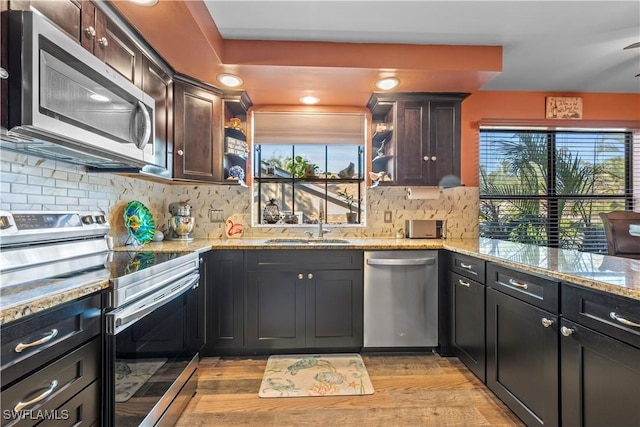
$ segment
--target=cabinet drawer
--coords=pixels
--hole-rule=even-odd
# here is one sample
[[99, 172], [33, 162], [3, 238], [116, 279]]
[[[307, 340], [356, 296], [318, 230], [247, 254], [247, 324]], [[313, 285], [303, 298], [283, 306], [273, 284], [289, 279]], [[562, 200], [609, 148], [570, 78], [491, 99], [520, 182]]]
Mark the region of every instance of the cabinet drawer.
[[[52, 411], [60, 407], [68, 400], [94, 381], [99, 377], [101, 368], [100, 357], [101, 352], [100, 339], [96, 338], [83, 346], [2, 391], [3, 409], [18, 411], [32, 411], [34, 415], [38, 411]], [[23, 426], [34, 425], [41, 420], [33, 415], [28, 416], [21, 420], [14, 417], [2, 417], [2, 426], [11, 426], [16, 425]]]
[[640, 348], [640, 301], [633, 300], [622, 297], [563, 283], [562, 288], [562, 313], [565, 317], [597, 331], [616, 338], [624, 342]]
[[61, 427], [79, 427], [96, 425], [100, 425], [100, 407], [101, 391], [100, 386], [101, 382], [97, 380], [71, 399], [65, 403], [54, 412], [55, 417], [38, 424], [38, 427], [50, 426]]
[[247, 268], [251, 271], [259, 270], [268, 271], [292, 271], [292, 270], [304, 272], [310, 269], [316, 270], [347, 269], [363, 269], [363, 251], [351, 250], [306, 250], [273, 250], [247, 251]]
[[101, 294], [96, 294], [86, 298], [68, 303], [36, 315], [31, 316], [4, 326], [1, 331], [1, 357], [2, 387], [25, 375], [34, 369], [45, 364], [100, 333], [101, 329]]
[[560, 286], [558, 282], [526, 273], [509, 269], [489, 263], [487, 267], [487, 285], [504, 293], [556, 314], [559, 312], [559, 291]]
[[450, 269], [455, 272], [463, 276], [474, 280], [480, 283], [485, 283], [485, 261], [473, 257], [455, 253], [451, 253], [450, 260], [451, 262]]

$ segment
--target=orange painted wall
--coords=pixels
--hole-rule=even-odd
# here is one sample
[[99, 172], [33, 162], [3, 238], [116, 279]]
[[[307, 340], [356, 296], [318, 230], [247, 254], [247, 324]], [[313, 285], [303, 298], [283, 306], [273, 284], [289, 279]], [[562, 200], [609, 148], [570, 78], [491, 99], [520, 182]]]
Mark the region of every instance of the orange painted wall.
[[[479, 168], [478, 161], [479, 156], [478, 143], [478, 121], [485, 119], [506, 119], [528, 121], [540, 121], [545, 119], [545, 97], [550, 96], [579, 96], [583, 98], [583, 120], [606, 121], [640, 121], [640, 94], [578, 93], [509, 92], [485, 91], [480, 91], [472, 94], [462, 103], [461, 156], [461, 174], [462, 182], [467, 186], [478, 187], [478, 173]], [[576, 126], [580, 126], [580, 120], [575, 120]]]

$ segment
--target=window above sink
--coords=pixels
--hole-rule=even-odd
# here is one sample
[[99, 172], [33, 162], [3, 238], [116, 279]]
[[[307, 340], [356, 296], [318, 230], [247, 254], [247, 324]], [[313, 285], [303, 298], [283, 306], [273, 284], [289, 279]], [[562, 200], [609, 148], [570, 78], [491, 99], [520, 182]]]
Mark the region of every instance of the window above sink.
[[318, 224], [320, 208], [326, 213], [323, 224], [339, 226], [365, 226], [365, 125], [367, 115], [363, 113], [270, 112], [253, 112], [252, 141], [252, 226], [307, 227]]

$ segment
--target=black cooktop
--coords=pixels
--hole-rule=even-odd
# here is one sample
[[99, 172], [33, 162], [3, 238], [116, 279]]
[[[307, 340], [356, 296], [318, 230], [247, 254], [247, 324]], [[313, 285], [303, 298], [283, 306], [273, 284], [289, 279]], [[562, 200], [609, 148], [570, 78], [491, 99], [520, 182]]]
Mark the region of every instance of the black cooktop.
[[186, 255], [190, 254], [190, 252], [150, 252], [146, 251], [132, 252], [111, 252], [108, 256], [105, 265], [110, 271], [112, 279], [120, 278], [149, 268], [180, 257]]

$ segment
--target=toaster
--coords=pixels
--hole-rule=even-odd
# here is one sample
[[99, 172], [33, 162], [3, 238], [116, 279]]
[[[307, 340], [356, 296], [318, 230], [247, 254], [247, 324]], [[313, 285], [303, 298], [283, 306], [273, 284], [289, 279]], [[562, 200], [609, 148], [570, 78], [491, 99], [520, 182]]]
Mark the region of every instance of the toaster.
[[412, 239], [442, 239], [446, 238], [446, 221], [442, 220], [405, 220], [405, 237]]

